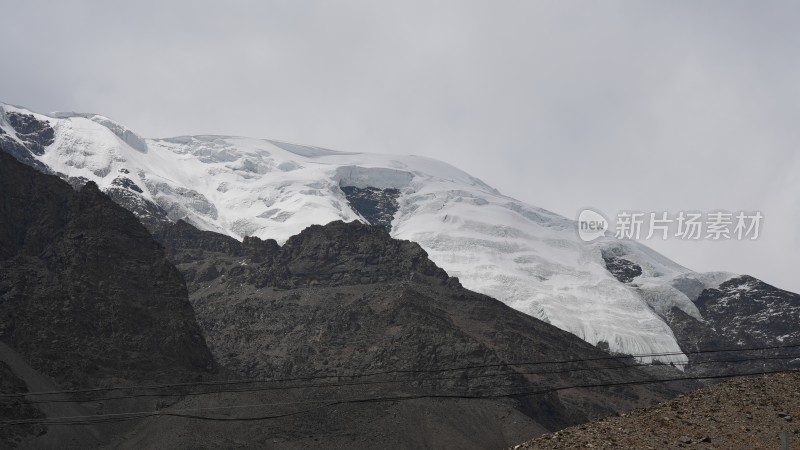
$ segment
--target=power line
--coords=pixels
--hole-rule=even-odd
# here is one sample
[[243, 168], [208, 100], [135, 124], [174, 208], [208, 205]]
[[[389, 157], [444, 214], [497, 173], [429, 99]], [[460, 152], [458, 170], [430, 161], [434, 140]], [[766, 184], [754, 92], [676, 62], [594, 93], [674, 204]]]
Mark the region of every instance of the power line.
[[[462, 399], [467, 400], [486, 399], [516, 398], [533, 396], [577, 388], [595, 388], [649, 384], [678, 381], [721, 379], [780, 373], [787, 371], [781, 370], [750, 373], [723, 375], [715, 375], [642, 380], [606, 383], [596, 383], [562, 386], [530, 391], [488, 395], [442, 394], [424, 394], [405, 396], [394, 396], [372, 397], [329, 401], [323, 405], [293, 412], [272, 415], [252, 417], [212, 417], [193, 414], [183, 414], [178, 411], [202, 411], [237, 408], [274, 406], [278, 404], [234, 405], [226, 407], [216, 407], [196, 408], [172, 411], [147, 411], [86, 416], [74, 416], [38, 419], [27, 419], [0, 421], [0, 426], [31, 424], [60, 425], [84, 425], [116, 421], [133, 420], [161, 416], [210, 421], [233, 422], [244, 422], [270, 420], [298, 415], [338, 405], [390, 402], [426, 399]], [[298, 404], [319, 403], [323, 401], [292, 402]]]
[[[262, 383], [270, 383], [317, 380], [335, 378], [358, 378], [387, 375], [435, 373], [516, 366], [526, 366], [556, 364], [566, 364], [584, 362], [609, 361], [616, 361], [634, 358], [642, 358], [664, 356], [676, 356], [688, 354], [733, 353], [742, 352], [800, 348], [800, 344], [790, 344], [788, 345], [693, 351], [681, 352], [669, 352], [645, 354], [608, 356], [582, 359], [564, 360], [553, 360], [481, 364], [435, 369], [401, 369], [371, 372], [356, 374], [341, 374], [319, 375], [287, 378], [259, 379], [242, 379], [223, 381], [213, 381], [163, 384], [121, 386], [67, 390], [0, 394], [0, 398], [41, 395], [70, 394], [75, 394], [117, 390], [130, 390], [161, 389], [165, 388], [247, 384]], [[697, 364], [700, 362], [674, 362], [670, 364], [681, 365]], [[800, 353], [796, 357], [800, 358]]]
[[[339, 383], [324, 383], [282, 386], [267, 386], [251, 388], [221, 389], [196, 392], [154, 393], [156, 392], [77, 400], [73, 399], [35, 400], [27, 400], [28, 404], [73, 403], [84, 403], [150, 397], [184, 397], [208, 395], [227, 393], [242, 393], [319, 388], [335, 388], [384, 384], [417, 383], [432, 381], [445, 381], [465, 378], [470, 381], [484, 378], [521, 376], [526, 375], [546, 375], [588, 371], [603, 371], [633, 369], [648, 367], [665, 367], [666, 365], [658, 363], [650, 363], [646, 364], [625, 365], [610, 367], [585, 367], [525, 372], [508, 372], [472, 375], [465, 377], [461, 375], [447, 377], [413, 378], [345, 382]], [[798, 359], [800, 355], [781, 355], [766, 357], [700, 361], [695, 363], [679, 363], [675, 365], [701, 365], [723, 363], [738, 363], [754, 361]]]

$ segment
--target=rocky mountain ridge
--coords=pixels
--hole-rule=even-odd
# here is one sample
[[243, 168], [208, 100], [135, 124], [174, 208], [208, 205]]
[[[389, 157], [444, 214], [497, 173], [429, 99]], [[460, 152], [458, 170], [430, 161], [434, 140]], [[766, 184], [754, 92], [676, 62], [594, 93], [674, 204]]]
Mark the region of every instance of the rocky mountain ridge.
[[[224, 136], [187, 136], [164, 139], [144, 139], [123, 125], [101, 115], [74, 113], [39, 114], [19, 107], [0, 105], [0, 123], [7, 149], [19, 159], [78, 186], [90, 180], [154, 231], [182, 219], [201, 229], [219, 232], [240, 240], [252, 236], [282, 242], [311, 225], [356, 220], [385, 227], [396, 238], [418, 242], [432, 260], [467, 287], [500, 300], [514, 308], [564, 329], [595, 345], [607, 346], [611, 351], [636, 355], [659, 354], [663, 362], [681, 364], [688, 360], [667, 320], [673, 307], [697, 319], [702, 319], [694, 303], [701, 289], [714, 288], [735, 274], [697, 274], [637, 243], [605, 237], [588, 244], [579, 239], [575, 221], [505, 196], [472, 176], [442, 162], [422, 157], [342, 152], [278, 141]], [[602, 258], [606, 253], [641, 268], [633, 286], [616, 278]], [[32, 128], [47, 135], [30, 145]], [[655, 357], [643, 356], [646, 363]]]
[[[56, 176], [44, 175], [0, 152], [0, 313], [2, 333], [0, 387], [12, 400], [0, 400], [2, 419], [15, 421], [13, 432], [0, 434], [6, 446], [100, 448], [212, 448], [251, 445], [267, 448], [371, 448], [381, 442], [398, 442], [400, 448], [481, 448], [502, 446], [599, 415], [659, 401], [676, 393], [669, 388], [623, 387], [601, 392], [579, 388], [561, 393], [535, 391], [562, 384], [621, 379], [647, 379], [652, 375], [614, 360], [599, 362], [613, 367], [607, 372], [597, 365], [554, 376], [509, 363], [598, 358], [606, 353], [559, 329], [464, 288], [431, 261], [419, 244], [392, 239], [383, 227], [341, 222], [309, 227], [280, 246], [274, 241], [249, 238], [242, 242], [180, 222], [163, 230], [160, 246], [130, 212], [118, 206], [90, 181], [77, 192]], [[108, 419], [138, 412], [150, 414], [117, 424]], [[326, 409], [325, 404], [356, 398], [368, 400]], [[93, 423], [58, 424], [67, 417], [84, 417]], [[178, 382], [181, 388], [162, 389], [142, 385]], [[286, 418], [254, 421], [253, 417], [276, 415]], [[61, 391], [84, 387], [93, 388], [76, 394]], [[189, 411], [208, 420], [182, 418]]]
[[[404, 373], [369, 377], [371, 396], [440, 395], [488, 396], [539, 390], [558, 385], [607, 380], [646, 379], [652, 375], [619, 362], [602, 360], [559, 375], [541, 374], [565, 365], [541, 365], [548, 360], [603, 358], [606, 353], [550, 325], [520, 313], [495, 300], [467, 290], [428, 259], [426, 252], [416, 243], [392, 239], [381, 226], [339, 222], [307, 228], [281, 245], [251, 237], [242, 242], [179, 222], [156, 235], [187, 280], [191, 300], [216, 359], [240, 376], [259, 379], [334, 376], [347, 380], [352, 374]], [[506, 424], [491, 412], [510, 408], [522, 429], [556, 429], [570, 422], [582, 422], [614, 410], [669, 397], [676, 392], [658, 385], [600, 392], [578, 389], [543, 395], [460, 404], [445, 400], [420, 401], [432, 408], [453, 408], [444, 416], [434, 412], [426, 418], [433, 427], [449, 423], [441, 435], [421, 433], [409, 448], [474, 448], [502, 446], [511, 436], [499, 437]], [[399, 428], [411, 432], [407, 425], [418, 419], [395, 403], [371, 409], [375, 425], [361, 424], [360, 439], [385, 431], [388, 410]], [[332, 448], [347, 447], [326, 430], [326, 442]], [[476, 413], [485, 417], [481, 424], [468, 420], [452, 422], [454, 417], [473, 417]], [[287, 449], [300, 443], [293, 438], [282, 443]], [[512, 361], [541, 364], [516, 366], [503, 364]], [[444, 370], [467, 366], [475, 369]]]

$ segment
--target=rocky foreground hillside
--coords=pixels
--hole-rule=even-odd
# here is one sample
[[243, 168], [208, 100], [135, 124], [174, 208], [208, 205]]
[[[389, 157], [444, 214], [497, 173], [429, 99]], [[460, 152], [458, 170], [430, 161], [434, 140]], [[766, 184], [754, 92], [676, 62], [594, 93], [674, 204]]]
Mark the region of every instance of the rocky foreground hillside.
[[736, 379], [708, 388], [687, 394], [655, 407], [606, 418], [590, 424], [565, 429], [513, 447], [514, 450], [553, 449], [664, 449], [694, 448], [699, 449], [781, 449], [785, 438], [792, 448], [800, 447], [800, 371], [795, 371]]

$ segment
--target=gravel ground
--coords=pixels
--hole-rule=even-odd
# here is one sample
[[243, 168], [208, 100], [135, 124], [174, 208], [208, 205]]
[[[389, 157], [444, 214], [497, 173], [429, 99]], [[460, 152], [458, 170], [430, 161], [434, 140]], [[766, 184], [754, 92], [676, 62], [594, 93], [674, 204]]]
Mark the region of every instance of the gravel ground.
[[782, 449], [781, 433], [786, 432], [791, 448], [800, 448], [800, 370], [771, 375], [736, 379], [684, 395], [651, 408], [637, 410], [591, 423], [562, 430], [513, 447], [514, 450], [537, 449], [675, 449], [681, 448], [716, 449]]

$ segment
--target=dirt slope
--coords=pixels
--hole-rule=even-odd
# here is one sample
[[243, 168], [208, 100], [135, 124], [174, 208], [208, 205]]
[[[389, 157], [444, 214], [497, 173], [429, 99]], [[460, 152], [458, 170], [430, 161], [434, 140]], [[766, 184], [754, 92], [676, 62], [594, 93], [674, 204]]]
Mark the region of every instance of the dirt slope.
[[674, 449], [686, 448], [709, 449], [782, 449], [780, 433], [787, 432], [791, 448], [800, 448], [800, 370], [770, 375], [735, 379], [712, 387], [690, 393], [654, 407], [600, 420], [590, 424], [573, 427], [512, 447], [516, 450], [539, 449]]

